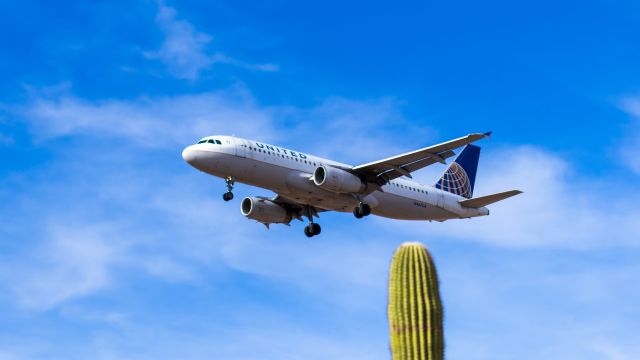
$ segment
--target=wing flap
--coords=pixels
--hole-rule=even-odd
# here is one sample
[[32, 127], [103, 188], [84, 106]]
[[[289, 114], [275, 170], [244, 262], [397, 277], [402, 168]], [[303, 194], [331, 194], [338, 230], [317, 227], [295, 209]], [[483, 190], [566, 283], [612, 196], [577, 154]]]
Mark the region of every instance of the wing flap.
[[394, 167], [389, 170], [383, 172], [378, 176], [382, 176], [386, 178], [386, 180], [392, 180], [402, 176], [406, 176], [411, 177], [410, 173], [418, 170], [435, 163], [440, 163], [445, 161], [443, 160], [451, 157], [455, 155], [454, 151], [449, 150], [439, 154], [439, 157], [434, 157], [436, 156], [429, 157], [415, 161], [400, 167]]
[[404, 175], [403, 171], [411, 172], [432, 164], [436, 162], [444, 163], [447, 158], [455, 156], [452, 150], [489, 136], [492, 133], [475, 133], [439, 144], [373, 162], [353, 167], [352, 171], [363, 174], [375, 174], [376, 176], [384, 173], [390, 180]]
[[480, 208], [491, 204], [508, 198], [522, 193], [522, 191], [517, 190], [513, 190], [494, 194], [465, 200], [458, 201], [460, 205], [471, 208]]

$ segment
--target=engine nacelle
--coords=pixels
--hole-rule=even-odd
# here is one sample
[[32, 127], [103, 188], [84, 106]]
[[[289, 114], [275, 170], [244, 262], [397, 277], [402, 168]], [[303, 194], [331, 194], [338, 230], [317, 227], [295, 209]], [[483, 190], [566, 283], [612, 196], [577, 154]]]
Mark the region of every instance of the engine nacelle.
[[344, 170], [328, 166], [323, 165], [316, 168], [313, 175], [313, 180], [316, 185], [324, 189], [339, 193], [360, 193], [365, 189], [365, 185], [359, 177], [351, 173]]
[[241, 213], [248, 218], [252, 219], [265, 224], [278, 223], [288, 223], [291, 221], [292, 217], [291, 213], [281, 206], [270, 200], [254, 197], [245, 197], [241, 203]]

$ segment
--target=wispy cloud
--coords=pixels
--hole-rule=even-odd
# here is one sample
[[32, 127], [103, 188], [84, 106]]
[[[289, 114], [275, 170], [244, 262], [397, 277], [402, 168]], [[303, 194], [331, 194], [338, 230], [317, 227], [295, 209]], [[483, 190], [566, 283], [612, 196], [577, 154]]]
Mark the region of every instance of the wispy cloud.
[[[282, 141], [297, 149], [344, 161], [365, 162], [427, 144], [422, 139], [434, 136], [429, 128], [412, 126], [401, 113], [401, 103], [391, 98], [359, 101], [340, 98], [329, 98], [310, 108], [259, 107], [244, 89], [231, 89], [212, 93], [153, 98], [143, 97], [129, 101], [114, 100], [88, 101], [69, 95], [35, 97], [20, 111], [33, 126], [38, 136], [51, 137], [73, 135], [111, 136], [125, 139], [138, 146], [170, 148], [190, 143], [203, 136], [216, 133], [231, 134], [275, 142]], [[381, 220], [403, 228], [419, 228], [429, 232], [503, 246], [549, 246], [553, 247], [636, 246], [633, 240], [640, 232], [634, 218], [640, 216], [634, 203], [640, 196], [634, 189], [609, 194], [601, 184], [610, 180], [575, 176], [569, 162], [540, 148], [524, 146], [490, 150], [482, 158], [477, 184], [476, 195], [487, 194], [516, 188], [526, 192], [522, 195], [491, 206], [492, 213], [490, 217], [428, 225]], [[412, 140], [403, 132], [390, 135], [393, 126], [407, 128]], [[293, 121], [294, 129], [283, 133], [277, 129]], [[605, 242], [601, 240], [618, 231], [620, 236]], [[611, 223], [622, 225], [611, 230]], [[406, 145], [413, 140], [416, 145]]]
[[[408, 134], [389, 130], [394, 126], [410, 129], [412, 140], [423, 144], [433, 131], [412, 126], [402, 114], [402, 103], [390, 98], [364, 100], [330, 98], [308, 108], [259, 106], [242, 88], [202, 94], [87, 101], [68, 92], [36, 93], [17, 111], [44, 143], [53, 138], [117, 140], [118, 147], [104, 152], [91, 152], [94, 143], [78, 141], [63, 149], [53, 164], [28, 172], [22, 180], [23, 195], [6, 198], [6, 206], [57, 227], [44, 227], [38, 246], [21, 249], [21, 259], [2, 269], [1, 285], [12, 302], [31, 310], [60, 310], [70, 318], [105, 322], [113, 326], [107, 335], [101, 333], [85, 348], [76, 350], [111, 358], [127, 357], [126, 337], [135, 334], [136, 343], [163, 343], [167, 348], [141, 350], [139, 358], [164, 357], [253, 357], [260, 352], [262, 358], [382, 358], [388, 356], [384, 310], [387, 265], [393, 249], [402, 240], [425, 239], [436, 247], [450, 240], [475, 241], [508, 257], [518, 253], [513, 247], [537, 248], [535, 252], [565, 249], [621, 247], [635, 248], [637, 210], [632, 207], [638, 196], [632, 191], [614, 198], [599, 185], [608, 179], [576, 179], [568, 161], [541, 148], [528, 146], [493, 149], [483, 154], [476, 193], [480, 195], [516, 187], [526, 193], [491, 207], [492, 215], [483, 219], [462, 220], [445, 223], [404, 222], [370, 218], [357, 222], [348, 214], [322, 214], [323, 241], [309, 243], [301, 234], [301, 225], [264, 227], [241, 217], [236, 204], [219, 201], [225, 185], [190, 169], [179, 157], [180, 145], [213, 133], [232, 133], [279, 143], [349, 161], [365, 161], [409, 148]], [[517, 276], [511, 275], [520, 264], [538, 265], [526, 256], [504, 268], [501, 261], [477, 262], [468, 267], [448, 263], [454, 256], [441, 255], [447, 303], [467, 322], [498, 324], [493, 333], [506, 335], [524, 325], [509, 316], [521, 309], [500, 299], [525, 290], [522, 281], [544, 293], [563, 290], [563, 299], [576, 306], [610, 303], [614, 289], [629, 281], [629, 276], [585, 272], [555, 276], [555, 269], [547, 268], [540, 280], [521, 268]], [[195, 291], [210, 289], [210, 307], [229, 290], [218, 282], [235, 275], [281, 290], [273, 298], [312, 300], [308, 309], [273, 309], [264, 304], [274, 300], [253, 298], [228, 310], [232, 319], [220, 319], [218, 312], [200, 321], [189, 318], [188, 330], [171, 329], [164, 322], [132, 318], [112, 308], [104, 311], [106, 321], [90, 319], [67, 308], [88, 304], [90, 298], [143, 281], [178, 287], [188, 285]], [[625, 341], [611, 341], [613, 331], [590, 331], [596, 325], [564, 318], [556, 323], [573, 332], [588, 327], [579, 337], [561, 337], [561, 332], [550, 332], [572, 345], [583, 339], [601, 340], [601, 345], [583, 350], [582, 355], [629, 356], [636, 350]], [[349, 319], [371, 317], [376, 327], [364, 337], [348, 333], [359, 326], [344, 323], [345, 333], [305, 327], [303, 312], [327, 308], [333, 313], [349, 312]], [[477, 360], [501, 347], [503, 341], [465, 331], [450, 333], [452, 358], [468, 358], [468, 349], [474, 348]], [[558, 340], [541, 348], [532, 358], [558, 353], [571, 355], [571, 347]], [[497, 304], [510, 310], [483, 318], [477, 310]], [[236, 195], [269, 195], [268, 191], [238, 185]], [[539, 318], [544, 311], [529, 302], [526, 319]], [[624, 274], [637, 274], [637, 268], [624, 268]], [[540, 329], [540, 343], [550, 335]], [[523, 337], [511, 334], [513, 342], [523, 341]], [[24, 231], [19, 239], [28, 239], [32, 234]], [[203, 332], [194, 335], [193, 323]], [[351, 141], [352, 133], [364, 140]], [[8, 221], [24, 221], [17, 215]], [[374, 345], [366, 336], [376, 337]], [[450, 322], [459, 317], [447, 315]], [[250, 344], [239, 350], [237, 344]], [[633, 292], [621, 297], [633, 298]]]
[[124, 138], [139, 145], [147, 147], [163, 147], [189, 144], [205, 135], [218, 134], [259, 134], [267, 141], [275, 137], [273, 111], [268, 108], [259, 108], [248, 93], [240, 88], [217, 92], [181, 95], [170, 97], [141, 97], [130, 100], [121, 100], [111, 99], [91, 101], [76, 97], [64, 91], [51, 95], [38, 94], [34, 96], [31, 102], [17, 111], [32, 125], [36, 138], [45, 139], [61, 136], [91, 134], [104, 138], [109, 137]]
[[[307, 151], [339, 161], [350, 162], [354, 164], [366, 162], [427, 146], [429, 141], [435, 141], [435, 131], [430, 127], [416, 124], [405, 117], [402, 112], [403, 102], [391, 97], [386, 97], [371, 99], [352, 99], [337, 97], [332, 97], [323, 100], [316, 105], [308, 109], [298, 109], [288, 114], [294, 120], [295, 132], [309, 140], [306, 145], [310, 148]], [[397, 129], [403, 129], [400, 134], [396, 133]]]
[[[14, 109], [33, 129], [33, 134], [41, 141], [59, 137], [89, 138], [101, 141], [118, 140], [120, 147], [103, 153], [88, 153], [85, 148], [95, 143], [77, 144], [66, 150], [73, 162], [59, 161], [51, 171], [65, 175], [37, 192], [40, 199], [74, 198], [73, 204], [63, 210], [74, 215], [79, 224], [67, 228], [68, 232], [82, 231], [85, 226], [92, 227], [92, 217], [109, 221], [120, 242], [97, 241], [77, 244], [92, 244], [109, 255], [100, 267], [103, 281], [95, 281], [93, 287], [74, 291], [47, 287], [48, 296], [35, 296], [35, 290], [26, 291], [21, 284], [22, 303], [32, 302], [43, 308], [50, 308], [101, 290], [111, 281], [116, 268], [135, 268], [152, 277], [169, 282], [200, 282], [202, 268], [213, 261], [235, 271], [242, 271], [293, 284], [307, 292], [318, 293], [331, 286], [339, 296], [335, 301], [346, 306], [358, 307], [352, 289], [365, 289], [371, 292], [382, 290], [383, 282], [371, 283], [370, 273], [377, 271], [385, 277], [374, 253], [386, 253], [388, 245], [382, 247], [370, 242], [352, 246], [348, 243], [335, 243], [332, 250], [321, 244], [314, 245], [292, 242], [265, 243], [264, 239], [280, 233], [300, 230], [276, 229], [266, 233], [262, 226], [244, 219], [237, 211], [228, 212], [228, 205], [212, 198], [203, 184], [194, 184], [192, 176], [169, 176], [144, 159], [156, 151], [171, 150], [186, 172], [191, 170], [178, 159], [181, 146], [213, 133], [234, 134], [271, 142], [287, 141], [305, 151], [312, 151], [308, 142], [295, 140], [318, 136], [316, 148], [349, 159], [364, 146], [374, 153], [392, 149], [398, 143], [387, 140], [385, 127], [408, 123], [398, 110], [396, 101], [388, 99], [358, 101], [339, 98], [329, 99], [312, 108], [259, 107], [242, 87], [209, 93], [168, 97], [140, 97], [129, 101], [111, 99], [91, 101], [76, 97], [65, 87], [51, 91], [33, 91], [29, 102]], [[133, 226], [133, 218], [118, 214], [152, 213], [165, 229], [170, 228], [181, 240], [177, 243], [146, 230], [134, 232], [121, 230]], [[65, 222], [54, 213], [59, 209], [38, 207], [39, 211], [30, 210], [53, 222]], [[44, 240], [53, 256], [61, 251], [53, 234], [45, 234]], [[208, 237], [214, 228], [234, 228], [234, 232], [223, 239]], [[307, 119], [291, 131], [281, 132], [282, 122]], [[349, 131], [366, 132], [365, 141], [354, 144], [345, 128]], [[348, 125], [355, 119], [367, 119], [381, 128], [376, 130], [359, 121], [357, 125]], [[316, 247], [310, 254], [292, 263], [297, 254], [310, 246]], [[151, 171], [158, 171], [163, 180], [148, 183]], [[34, 176], [26, 187], [38, 190], [39, 178]], [[113, 209], [90, 216], [82, 209]], [[38, 270], [44, 268], [48, 262], [33, 261]], [[268, 195], [268, 191], [253, 189], [251, 195], [259, 194]], [[327, 261], [335, 264], [329, 273], [326, 268]], [[132, 163], [146, 163], [142, 169]], [[84, 198], [86, 192], [98, 195]], [[355, 262], [359, 271], [350, 270]], [[340, 248], [340, 257], [332, 252]], [[22, 272], [29, 275], [32, 270], [26, 269]], [[317, 280], [309, 283], [309, 275]], [[153, 242], [152, 250], [146, 247]], [[273, 264], [290, 264], [284, 267]]]
[[109, 284], [110, 278], [108, 269], [117, 257], [114, 246], [107, 243], [105, 228], [101, 226], [66, 227], [61, 224], [50, 225], [47, 232], [43, 235], [45, 239], [34, 252], [17, 263], [8, 263], [3, 265], [2, 272], [3, 280], [9, 284], [17, 295], [21, 305], [28, 308], [43, 309], [48, 309], [70, 299], [87, 295], [104, 288]]
[[[640, 224], [636, 221], [640, 216], [637, 204], [640, 199], [639, 189], [632, 187], [612, 191], [602, 184], [610, 183], [614, 179], [598, 178], [585, 178], [574, 174], [569, 161], [537, 147], [524, 146], [492, 150], [482, 157], [474, 195], [484, 195], [514, 189], [523, 190], [524, 194], [490, 206], [491, 215], [486, 217], [429, 224], [413, 224], [405, 228], [421, 234], [432, 234], [501, 246], [514, 247], [590, 248], [598, 247], [640, 246]], [[406, 227], [395, 222], [390, 222], [391, 226]]]
[[216, 63], [232, 65], [251, 70], [270, 72], [279, 70], [278, 66], [273, 64], [256, 64], [236, 59], [219, 51], [213, 53], [210, 48], [213, 37], [205, 33], [197, 31], [191, 23], [178, 17], [175, 9], [159, 2], [156, 21], [165, 36], [162, 46], [157, 51], [147, 51], [143, 53], [148, 59], [157, 59], [166, 64], [168, 71], [176, 77], [191, 80], [197, 79], [202, 71], [208, 69]]
[[[309, 108], [297, 108], [285, 106], [259, 106], [249, 92], [241, 86], [213, 92], [154, 97], [142, 96], [128, 100], [111, 99], [87, 100], [73, 95], [69, 86], [62, 86], [53, 90], [43, 89], [32, 89], [31, 100], [22, 106], [14, 107], [14, 112], [23, 117], [32, 126], [34, 137], [41, 140], [64, 136], [84, 135], [117, 138], [145, 147], [172, 147], [191, 143], [205, 135], [222, 134], [252, 138], [268, 142], [280, 141], [301, 151], [309, 152], [341, 161], [363, 162], [424, 146], [435, 136], [433, 130], [427, 127], [414, 125], [402, 115], [400, 102], [392, 98], [383, 98], [358, 100], [335, 97], [323, 100]], [[393, 128], [406, 128], [405, 136], [389, 135]], [[279, 130], [284, 125], [290, 127], [285, 131]]]
[[[484, 252], [479, 247], [461, 243], [449, 256], [438, 256], [444, 300], [447, 305], [448, 354], [451, 359], [534, 359], [547, 358], [580, 359], [586, 358], [617, 359], [609, 355], [618, 354], [624, 359], [637, 357], [638, 348], [634, 339], [624, 336], [626, 329], [638, 327], [638, 313], [628, 299], [637, 297], [640, 290], [623, 285], [638, 276], [639, 269], [632, 254], [622, 257], [614, 251], [583, 252], [577, 251], [492, 249]], [[508, 343], [510, 348], [507, 352], [496, 352], [496, 348]], [[492, 331], [484, 331], [489, 326]]]

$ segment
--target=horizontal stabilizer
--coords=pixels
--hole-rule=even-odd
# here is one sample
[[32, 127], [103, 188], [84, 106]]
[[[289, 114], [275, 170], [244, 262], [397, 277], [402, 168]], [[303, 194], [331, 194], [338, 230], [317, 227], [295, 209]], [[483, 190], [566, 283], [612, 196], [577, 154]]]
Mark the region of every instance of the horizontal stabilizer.
[[464, 200], [459, 201], [460, 205], [471, 208], [480, 208], [485, 206], [508, 198], [522, 193], [522, 191], [516, 190], [513, 190], [494, 194], [475, 198]]

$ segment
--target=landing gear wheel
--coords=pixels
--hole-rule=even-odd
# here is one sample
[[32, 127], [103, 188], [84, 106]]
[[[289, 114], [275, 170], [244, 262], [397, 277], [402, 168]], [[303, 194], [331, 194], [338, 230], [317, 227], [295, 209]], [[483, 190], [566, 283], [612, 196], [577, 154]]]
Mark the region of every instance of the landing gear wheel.
[[353, 213], [355, 217], [359, 219], [365, 216], [366, 216], [370, 215], [371, 211], [371, 209], [369, 205], [364, 203], [360, 203], [357, 207], [354, 208]]
[[233, 199], [233, 192], [232, 194], [234, 183], [235, 185], [235, 180], [233, 177], [229, 176], [230, 177], [226, 177], [225, 180], [227, 187], [228, 190], [227, 193], [223, 194], [223, 197], [224, 201], [229, 201]]
[[305, 226], [304, 231], [305, 235], [310, 238], [311, 237], [315, 236], [314, 235], [313, 231], [309, 225], [307, 226]]
[[321, 229], [320, 225], [316, 223], [313, 223], [309, 225], [314, 236], [315, 235], [319, 235], [321, 233]]

